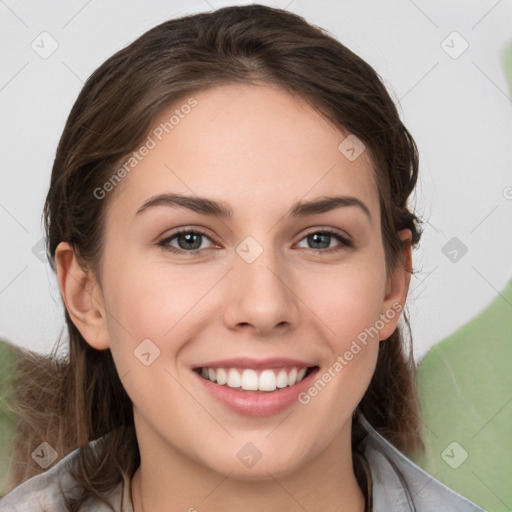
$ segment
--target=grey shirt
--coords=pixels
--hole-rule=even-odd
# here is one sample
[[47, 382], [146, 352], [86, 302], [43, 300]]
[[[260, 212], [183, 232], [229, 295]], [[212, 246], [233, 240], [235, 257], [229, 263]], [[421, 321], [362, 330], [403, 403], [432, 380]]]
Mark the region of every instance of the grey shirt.
[[[360, 420], [368, 435], [365, 439], [364, 453], [370, 467], [373, 483], [373, 512], [485, 512], [485, 510], [457, 493], [434, 478], [409, 460], [371, 427], [362, 415]], [[67, 512], [62, 492], [73, 495], [74, 482], [69, 473], [69, 468], [77, 462], [79, 452], [75, 450], [46, 472], [28, 480], [16, 488], [0, 500], [0, 512]], [[125, 478], [110, 494], [106, 495], [117, 512], [133, 512], [129, 479]], [[99, 512], [106, 512], [110, 509], [101, 503], [95, 503], [84, 509]]]

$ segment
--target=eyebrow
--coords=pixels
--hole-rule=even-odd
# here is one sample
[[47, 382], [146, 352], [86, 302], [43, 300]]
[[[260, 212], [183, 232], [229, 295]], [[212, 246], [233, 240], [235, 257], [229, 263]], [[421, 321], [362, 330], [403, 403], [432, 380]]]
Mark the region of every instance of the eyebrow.
[[[136, 216], [151, 208], [159, 206], [178, 207], [186, 208], [201, 214], [227, 219], [233, 217], [234, 211], [229, 205], [223, 201], [216, 201], [208, 198], [196, 196], [188, 196], [180, 194], [159, 194], [148, 199], [136, 212]], [[365, 213], [369, 220], [372, 221], [372, 217], [369, 209], [364, 202], [357, 198], [352, 196], [326, 196], [310, 201], [298, 201], [294, 203], [285, 215], [286, 218], [295, 218], [324, 213], [338, 208], [355, 206]]]

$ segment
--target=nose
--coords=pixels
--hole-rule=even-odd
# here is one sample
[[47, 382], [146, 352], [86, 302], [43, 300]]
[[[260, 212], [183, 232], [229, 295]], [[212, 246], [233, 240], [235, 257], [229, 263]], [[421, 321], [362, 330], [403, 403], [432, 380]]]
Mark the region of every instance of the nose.
[[285, 262], [269, 249], [265, 249], [256, 259], [250, 263], [236, 253], [234, 257], [234, 267], [228, 275], [225, 285], [225, 297], [224, 320], [227, 326], [233, 330], [243, 329], [252, 331], [254, 335], [265, 336], [284, 332], [297, 325], [299, 317], [299, 299], [294, 292], [293, 278]]

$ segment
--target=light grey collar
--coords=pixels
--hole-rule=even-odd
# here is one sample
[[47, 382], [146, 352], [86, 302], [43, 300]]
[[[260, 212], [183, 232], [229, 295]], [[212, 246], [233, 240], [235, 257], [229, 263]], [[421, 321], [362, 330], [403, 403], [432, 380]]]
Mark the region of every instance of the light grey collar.
[[485, 510], [437, 480], [407, 458], [375, 430], [361, 413], [359, 417], [360, 423], [368, 433], [365, 443], [364, 454], [369, 464], [373, 482], [373, 512], [485, 512]]

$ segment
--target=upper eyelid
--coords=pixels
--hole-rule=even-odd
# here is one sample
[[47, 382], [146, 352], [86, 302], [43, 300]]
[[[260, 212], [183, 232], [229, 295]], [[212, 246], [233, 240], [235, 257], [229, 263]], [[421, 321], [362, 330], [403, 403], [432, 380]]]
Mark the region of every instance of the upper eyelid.
[[337, 228], [329, 227], [325, 227], [319, 226], [321, 227], [312, 227], [307, 229], [302, 236], [300, 240], [309, 234], [313, 233], [322, 232], [328, 232], [329, 234], [333, 234], [352, 241], [352, 236], [343, 230]]
[[175, 231], [170, 234], [163, 236], [159, 237], [159, 243], [161, 243], [172, 239], [178, 235], [186, 233], [194, 233], [199, 234], [208, 238], [213, 242], [216, 243], [216, 237], [212, 236], [207, 232], [200, 228], [192, 228], [185, 227], [187, 228], [179, 228]]

